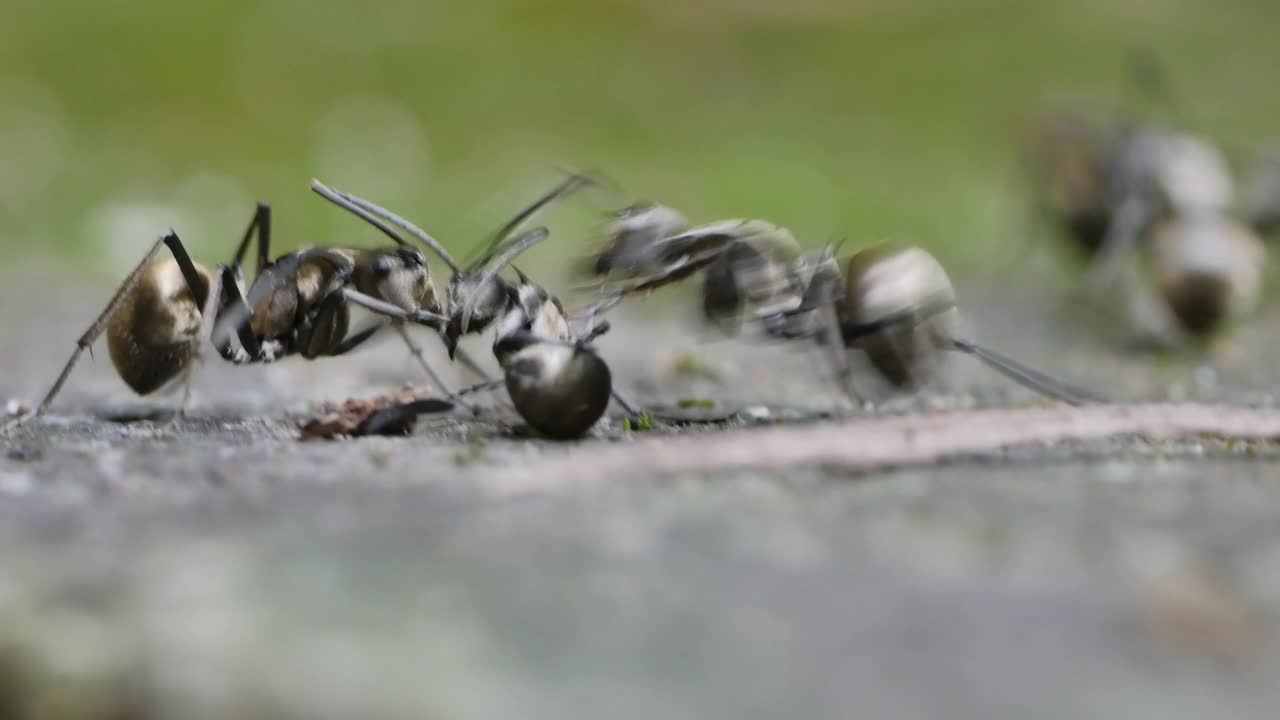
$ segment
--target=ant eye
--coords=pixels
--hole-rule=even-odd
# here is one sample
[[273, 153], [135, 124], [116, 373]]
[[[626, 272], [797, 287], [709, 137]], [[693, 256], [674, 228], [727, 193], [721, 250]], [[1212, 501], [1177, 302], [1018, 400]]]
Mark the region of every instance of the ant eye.
[[393, 269], [391, 257], [385, 256], [380, 256], [374, 261], [373, 268], [374, 273], [380, 277], [384, 277], [389, 275]]

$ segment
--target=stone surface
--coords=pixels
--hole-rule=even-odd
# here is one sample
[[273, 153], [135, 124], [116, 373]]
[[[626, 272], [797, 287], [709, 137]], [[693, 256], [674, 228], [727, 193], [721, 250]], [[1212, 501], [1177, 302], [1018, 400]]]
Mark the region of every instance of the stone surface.
[[[630, 717], [1271, 718], [1280, 702], [1280, 471], [1269, 443], [1119, 438], [1027, 446], [894, 471], [819, 465], [653, 472], [650, 464], [592, 466], [606, 451], [662, 447], [663, 436], [752, 445], [763, 424], [830, 433], [853, 412], [824, 379], [821, 356], [764, 343], [713, 339], [661, 305], [639, 306], [617, 317], [602, 347], [624, 389], [641, 402], [673, 406], [690, 397], [741, 411], [732, 422], [627, 433], [616, 412], [582, 443], [524, 439], [497, 395], [482, 419], [425, 417], [412, 437], [299, 443], [294, 425], [320, 402], [375, 395], [421, 379], [393, 336], [350, 358], [233, 368], [212, 357], [198, 375], [192, 417], [173, 425], [145, 418], [172, 401], [134, 399], [112, 373], [104, 348], [82, 362], [48, 418], [24, 426], [0, 444], [0, 718], [497, 718]], [[1209, 372], [1193, 364], [1107, 349], [1112, 336], [1045, 302], [997, 302], [979, 289], [968, 292], [972, 333], [1015, 357], [1126, 399], [1204, 399], [1270, 409], [1280, 372], [1266, 358], [1278, 329], [1265, 319], [1240, 338], [1235, 364]], [[96, 307], [81, 294], [53, 296], [30, 315], [31, 295], [11, 286], [0, 292], [8, 339], [0, 349], [0, 397], [36, 402]], [[873, 416], [1042, 404], [966, 359], [956, 357], [947, 380], [919, 396], [876, 406]], [[517, 488], [498, 479], [549, 473]]]

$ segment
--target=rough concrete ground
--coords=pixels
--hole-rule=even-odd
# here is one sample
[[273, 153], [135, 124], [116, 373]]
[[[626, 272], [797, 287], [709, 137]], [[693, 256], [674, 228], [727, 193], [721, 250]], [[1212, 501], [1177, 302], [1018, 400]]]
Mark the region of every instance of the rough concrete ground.
[[[1274, 717], [1280, 657], [1280, 481], [1271, 444], [1119, 439], [1026, 447], [906, 470], [852, 471], [829, 466], [657, 473], [644, 461], [604, 479], [585, 473], [547, 478], [516, 493], [492, 478], [589, 464], [604, 448], [660, 446], [663, 433], [753, 444], [756, 423], [822, 428], [851, 411], [820, 377], [821, 362], [805, 353], [763, 344], [706, 342], [690, 324], [644, 304], [617, 318], [602, 348], [622, 386], [643, 402], [668, 405], [684, 397], [713, 398], [723, 407], [751, 409], [731, 425], [627, 434], [615, 414], [583, 443], [531, 442], [512, 431], [513, 415], [496, 409], [480, 421], [429, 417], [411, 438], [298, 444], [292, 424], [318, 401], [377, 394], [419, 377], [394, 338], [349, 358], [240, 369], [211, 360], [198, 375], [194, 414], [178, 425], [102, 418], [143, 414], [158, 403], [133, 399], [112, 373], [103, 348], [77, 370], [51, 417], [4, 440], [0, 481], [0, 718], [25, 718], [820, 717]], [[1108, 348], [1096, 330], [1043, 301], [996, 301], [999, 288], [963, 291], [975, 335], [1016, 357], [1129, 399], [1202, 399], [1270, 409], [1278, 372], [1267, 357], [1280, 325], [1264, 317], [1242, 337], [1235, 363], [1215, 373]], [[37, 398], [96, 309], [87, 293], [44, 298], [11, 286], [0, 292], [6, 327], [0, 397]], [[919, 397], [882, 405], [877, 414], [1039, 404], [1033, 397], [958, 357], [946, 383]]]

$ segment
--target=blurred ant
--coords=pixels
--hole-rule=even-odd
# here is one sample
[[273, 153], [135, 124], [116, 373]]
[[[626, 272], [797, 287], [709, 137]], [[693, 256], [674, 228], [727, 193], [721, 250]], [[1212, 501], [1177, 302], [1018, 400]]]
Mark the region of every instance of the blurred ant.
[[[1207, 338], [1256, 307], [1260, 294], [1264, 248], [1260, 235], [1274, 220], [1277, 195], [1264, 165], [1255, 176], [1246, 221], [1235, 216], [1235, 182], [1226, 157], [1218, 147], [1197, 136], [1144, 123], [1125, 122], [1109, 127], [1093, 124], [1079, 114], [1060, 112], [1043, 117], [1033, 148], [1033, 176], [1048, 216], [1065, 229], [1091, 260], [1084, 287], [1096, 292], [1121, 277], [1125, 282], [1133, 321], [1141, 326], [1149, 320], [1138, 315], [1149, 294], [1148, 309], [1168, 318], [1160, 324], [1192, 338]], [[1156, 60], [1144, 54], [1135, 65], [1136, 86], [1171, 107], [1177, 102]]]
[[[627, 265], [608, 267], [640, 278], [631, 284], [616, 284], [598, 307], [616, 304], [621, 298], [647, 292], [703, 272], [703, 313], [713, 323], [735, 328], [745, 311], [769, 336], [780, 339], [817, 341], [828, 349], [845, 392], [856, 401], [861, 398], [851, 385], [847, 349], [861, 349], [879, 375], [894, 387], [916, 389], [929, 379], [941, 350], [971, 354], [1005, 376], [1041, 394], [1074, 405], [1098, 400], [1092, 392], [1079, 390], [955, 333], [956, 295], [950, 279], [934, 257], [919, 247], [893, 248], [881, 245], [853, 254], [842, 276], [833, 246], [811, 253], [797, 253], [790, 232], [761, 220], [718, 222], [663, 239], [652, 233], [646, 248], [634, 241], [628, 246]], [[620, 246], [617, 232], [596, 258], [607, 257]]]

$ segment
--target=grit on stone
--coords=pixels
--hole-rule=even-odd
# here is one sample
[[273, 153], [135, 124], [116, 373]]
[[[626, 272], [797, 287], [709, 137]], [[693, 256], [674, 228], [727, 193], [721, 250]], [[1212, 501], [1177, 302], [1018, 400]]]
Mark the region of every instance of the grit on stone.
[[[623, 390], [645, 404], [672, 405], [691, 397], [741, 412], [730, 423], [627, 432], [616, 409], [585, 441], [567, 444], [527, 439], [496, 393], [478, 421], [460, 414], [424, 418], [412, 437], [298, 443], [295, 424], [320, 402], [376, 395], [422, 379], [394, 336], [347, 358], [234, 368], [211, 356], [198, 373], [192, 414], [176, 424], [146, 418], [174, 401], [133, 398], [112, 371], [103, 344], [80, 365], [50, 415], [3, 439], [0, 487], [0, 718], [213, 718], [632, 717], [1271, 718], [1280, 701], [1280, 478], [1271, 441], [1112, 438], [1007, 448], [904, 469], [859, 469], [832, 463], [688, 470], [648, 463], [595, 465], [609, 451], [661, 449], [665, 438], [750, 447], [778, 426], [829, 432], [854, 412], [832, 388], [819, 355], [756, 341], [716, 339], [663, 306], [638, 304], [617, 316], [601, 348]], [[1127, 399], [1199, 399], [1269, 410], [1280, 372], [1268, 358], [1280, 325], [1265, 318], [1241, 336], [1232, 361], [1217, 371], [1107, 348], [1108, 337], [1047, 302], [996, 302], [994, 291], [962, 291], [973, 335], [1031, 364]], [[96, 308], [91, 295], [52, 296], [30, 315], [31, 295], [9, 286], [0, 292], [6, 328], [0, 396], [38, 400]], [[1044, 404], [960, 356], [938, 388], [876, 407], [872, 415]], [[439, 344], [423, 334], [431, 358], [457, 386], [471, 381], [448, 366]], [[516, 486], [494, 480], [547, 473], [556, 474]], [[467, 346], [493, 368], [484, 338]]]

